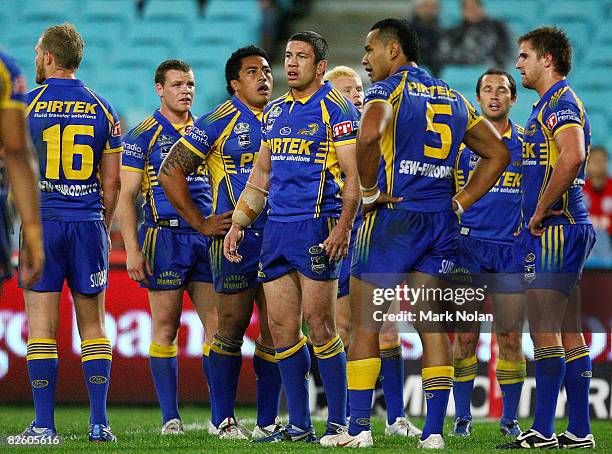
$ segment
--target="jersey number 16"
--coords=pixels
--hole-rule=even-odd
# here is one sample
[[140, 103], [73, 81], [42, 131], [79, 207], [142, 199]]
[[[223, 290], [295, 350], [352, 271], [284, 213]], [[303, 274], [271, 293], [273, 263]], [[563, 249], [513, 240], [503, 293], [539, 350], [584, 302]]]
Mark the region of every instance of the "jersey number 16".
[[[47, 145], [47, 154], [46, 161], [45, 178], [50, 179], [59, 179], [60, 161], [62, 169], [66, 178], [76, 180], [86, 180], [91, 176], [93, 171], [94, 153], [92, 147], [86, 144], [75, 144], [75, 137], [78, 135], [94, 137], [94, 127], [91, 125], [67, 125], [62, 132], [59, 123], [51, 127], [43, 130], [43, 140]], [[74, 160], [77, 155], [81, 155], [81, 162], [80, 169], [74, 169]]]

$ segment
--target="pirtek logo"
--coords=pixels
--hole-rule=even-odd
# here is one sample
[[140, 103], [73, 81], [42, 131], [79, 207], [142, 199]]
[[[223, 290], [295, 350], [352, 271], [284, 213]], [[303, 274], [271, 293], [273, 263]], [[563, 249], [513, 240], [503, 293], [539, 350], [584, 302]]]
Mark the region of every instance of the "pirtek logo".
[[32, 387], [37, 388], [43, 388], [47, 386], [48, 386], [49, 382], [46, 380], [35, 380], [31, 382]]
[[106, 377], [102, 376], [92, 376], [89, 378], [89, 382], [93, 384], [103, 384], [107, 383], [108, 379]]

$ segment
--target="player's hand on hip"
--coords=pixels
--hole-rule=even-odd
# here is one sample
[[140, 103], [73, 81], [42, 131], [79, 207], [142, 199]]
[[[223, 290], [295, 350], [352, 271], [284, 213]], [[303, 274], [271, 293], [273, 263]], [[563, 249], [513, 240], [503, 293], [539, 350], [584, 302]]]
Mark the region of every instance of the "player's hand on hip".
[[364, 216], [368, 213], [375, 210], [380, 205], [388, 203], [398, 203], [403, 201], [403, 197], [394, 197], [382, 192], [381, 191], [379, 196], [373, 203], [369, 204], [364, 204], [362, 207], [362, 216]]
[[545, 231], [546, 227], [543, 226], [542, 223], [548, 217], [561, 215], [563, 212], [563, 210], [553, 210], [551, 209], [543, 210], [537, 207], [534, 213], [529, 222], [528, 227], [531, 234], [535, 236], [541, 237]]
[[233, 211], [230, 210], [220, 215], [211, 215], [205, 218], [199, 231], [207, 236], [218, 236], [225, 235], [228, 231], [232, 225], [231, 219]]
[[237, 224], [232, 224], [230, 229], [226, 235], [224, 239], [223, 247], [223, 251], [225, 258], [229, 261], [233, 263], [238, 263], [242, 260], [242, 256], [238, 252], [238, 247], [244, 237], [243, 227]]
[[152, 275], [151, 267], [149, 262], [144, 256], [140, 250], [135, 251], [127, 253], [127, 257], [126, 266], [129, 277], [133, 280], [137, 282], [144, 282], [148, 284], [148, 276]]
[[331, 230], [331, 232], [327, 239], [323, 242], [322, 246], [330, 260], [339, 261], [343, 258], [347, 257], [350, 240], [351, 230], [351, 226], [339, 223]]
[[24, 237], [23, 245], [20, 257], [20, 263], [19, 270], [22, 284], [24, 288], [31, 288], [38, 280], [42, 271], [44, 263], [44, 251], [41, 227], [38, 223], [34, 225], [22, 226], [22, 230]]

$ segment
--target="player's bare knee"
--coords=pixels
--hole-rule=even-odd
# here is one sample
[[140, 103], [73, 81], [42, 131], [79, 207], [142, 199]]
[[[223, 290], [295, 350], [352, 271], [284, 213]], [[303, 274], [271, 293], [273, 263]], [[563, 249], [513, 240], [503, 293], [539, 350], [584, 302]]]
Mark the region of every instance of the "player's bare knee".
[[511, 332], [509, 333], [500, 333], [497, 335], [497, 339], [499, 347], [499, 352], [500, 358], [511, 361], [519, 361], [523, 359], [522, 348], [521, 334], [517, 332]]
[[379, 346], [382, 348], [388, 348], [397, 346], [400, 342], [400, 338], [398, 332], [395, 330], [386, 330], [383, 328], [380, 333], [379, 338]]

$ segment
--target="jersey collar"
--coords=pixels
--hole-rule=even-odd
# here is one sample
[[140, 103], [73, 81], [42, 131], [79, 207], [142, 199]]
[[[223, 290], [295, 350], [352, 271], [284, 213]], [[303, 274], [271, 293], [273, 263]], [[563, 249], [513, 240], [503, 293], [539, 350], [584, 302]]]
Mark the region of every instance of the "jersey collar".
[[569, 85], [567, 79], [566, 80], [565, 78], [560, 80], [551, 86], [546, 92], [534, 105], [535, 106], [548, 101], [554, 93], [555, 93], [560, 89]]
[[407, 65], [398, 68], [397, 71], [393, 74], [395, 74], [406, 71], [410, 73], [414, 73], [416, 75], [423, 74], [427, 74], [425, 70], [419, 67], [418, 67]]
[[52, 78], [48, 78], [42, 83], [44, 84], [57, 85], [65, 86], [82, 87], [84, 86], [83, 82], [79, 79]]
[[[180, 133], [172, 123], [163, 115], [161, 113], [159, 109], [157, 109], [153, 114], [153, 116], [158, 122], [159, 123], [166, 128], [170, 130], [176, 131], [179, 135]], [[189, 111], [190, 123], [187, 124], [193, 124], [194, 119], [192, 113], [190, 112]]]
[[238, 97], [234, 95], [231, 99], [232, 103], [243, 113], [251, 116], [255, 118], [259, 121], [261, 121], [263, 117], [263, 110], [261, 111], [254, 110], [249, 107], [241, 101]]
[[295, 101], [293, 97], [291, 91], [289, 91], [285, 99], [284, 103], [291, 103], [298, 102], [305, 105], [312, 99], [318, 99], [321, 94], [327, 94], [331, 89], [331, 85], [329, 81], [325, 81], [323, 85], [316, 91], [312, 94], [306, 97], [301, 98]]

